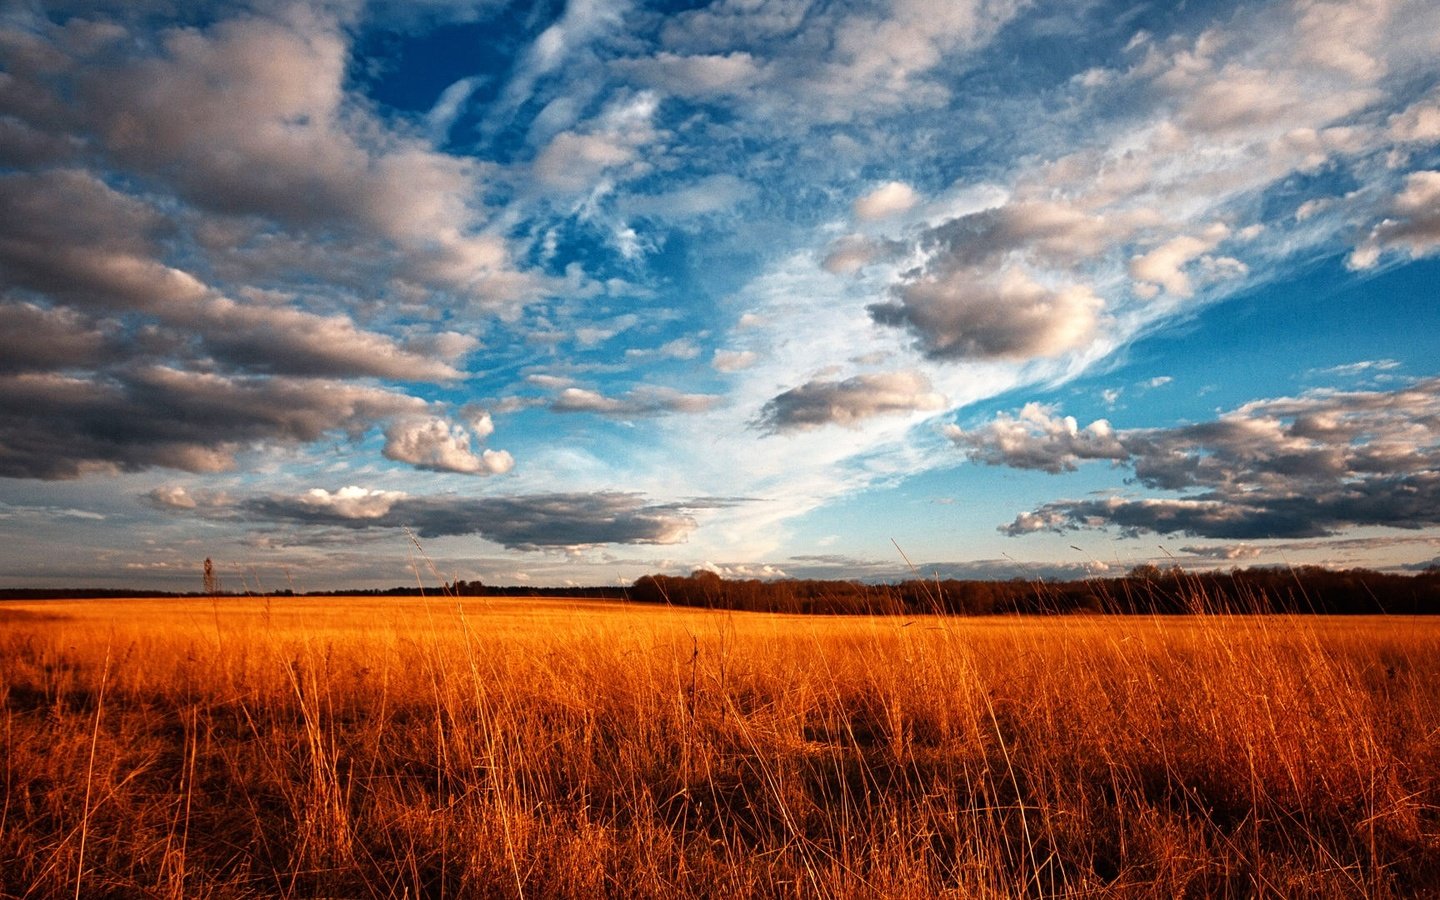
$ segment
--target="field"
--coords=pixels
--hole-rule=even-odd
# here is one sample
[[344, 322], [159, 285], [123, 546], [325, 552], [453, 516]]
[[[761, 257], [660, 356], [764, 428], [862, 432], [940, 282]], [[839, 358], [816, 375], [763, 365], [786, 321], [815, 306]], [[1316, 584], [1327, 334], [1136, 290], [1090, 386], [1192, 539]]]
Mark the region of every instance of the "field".
[[0, 602], [0, 897], [1040, 897], [1440, 897], [1440, 619], [1299, 617], [808, 618], [573, 601], [438, 597]]

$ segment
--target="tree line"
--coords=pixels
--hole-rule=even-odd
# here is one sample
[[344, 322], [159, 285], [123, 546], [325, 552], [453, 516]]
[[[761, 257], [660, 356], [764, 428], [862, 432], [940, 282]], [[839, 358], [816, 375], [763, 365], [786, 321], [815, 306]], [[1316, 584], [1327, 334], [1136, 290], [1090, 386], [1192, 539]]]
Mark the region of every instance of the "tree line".
[[754, 611], [843, 614], [896, 614], [937, 613], [966, 615], [1084, 613], [1143, 613], [1147, 614], [1230, 613], [1440, 614], [1440, 567], [1411, 576], [1363, 569], [1334, 570], [1312, 566], [1277, 568], [1261, 567], [1223, 572], [1196, 572], [1145, 565], [1118, 577], [1064, 581], [917, 579], [881, 585], [850, 581], [790, 579], [769, 581], [724, 579], [709, 571], [697, 571], [688, 576], [646, 575], [635, 582], [628, 593], [631, 601]]
[[431, 589], [419, 586], [303, 592], [290, 590], [225, 592], [211, 576], [203, 580], [204, 592], [165, 592], [125, 589], [0, 589], [0, 599], [29, 599], [150, 597], [323, 596], [523, 596], [627, 600], [649, 604], [806, 614], [912, 614], [935, 613], [958, 615], [1098, 613], [1127, 614], [1239, 613], [1440, 614], [1440, 566], [1411, 575], [1360, 569], [1334, 570], [1316, 566], [1255, 568], [1198, 572], [1144, 565], [1116, 577], [1061, 581], [1016, 578], [1011, 580], [916, 579], [880, 584], [841, 580], [799, 579], [726, 579], [705, 569], [683, 576], [658, 574], [644, 575], [628, 587], [548, 587], [487, 585], [478, 580], [456, 580]]

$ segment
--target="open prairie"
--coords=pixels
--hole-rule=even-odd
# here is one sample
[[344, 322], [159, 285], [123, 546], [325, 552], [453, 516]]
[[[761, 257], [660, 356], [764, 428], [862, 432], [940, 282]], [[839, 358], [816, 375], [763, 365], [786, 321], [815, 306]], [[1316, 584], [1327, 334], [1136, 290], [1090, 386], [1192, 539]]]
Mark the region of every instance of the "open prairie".
[[1440, 619], [1265, 616], [976, 618], [778, 616], [574, 600], [337, 598], [0, 602], [0, 894], [7, 897], [510, 896], [549, 897], [886, 897], [1185, 896], [1402, 897], [1440, 895]]

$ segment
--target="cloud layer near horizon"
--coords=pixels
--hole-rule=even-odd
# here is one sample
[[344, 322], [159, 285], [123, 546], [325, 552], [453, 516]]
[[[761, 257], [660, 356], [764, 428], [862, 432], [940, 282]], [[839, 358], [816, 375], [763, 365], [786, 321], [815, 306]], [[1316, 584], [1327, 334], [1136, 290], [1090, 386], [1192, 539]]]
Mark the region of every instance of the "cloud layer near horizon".
[[694, 501], [689, 504], [648, 505], [638, 493], [616, 492], [529, 494], [509, 497], [475, 498], [452, 495], [410, 496], [402, 492], [349, 486], [333, 491], [317, 487], [296, 495], [271, 495], [239, 500], [227, 497], [194, 497], [180, 487], [153, 490], [148, 498], [156, 507], [177, 512], [198, 511], [206, 516], [357, 530], [407, 528], [423, 539], [474, 534], [514, 550], [568, 549], [607, 544], [673, 544], [684, 540], [697, 524], [687, 511], [711, 505], [716, 501]]
[[1231, 539], [1316, 537], [1363, 525], [1418, 529], [1440, 524], [1440, 379], [1429, 379], [1392, 391], [1317, 391], [1295, 398], [1255, 401], [1209, 422], [1171, 428], [1115, 430], [1103, 418], [1085, 426], [1034, 403], [970, 431], [949, 425], [945, 434], [972, 459], [983, 464], [1061, 473], [1088, 461], [1106, 461], [1130, 469], [1141, 486], [1168, 492], [1187, 492], [1183, 497], [1139, 498], [1111, 497], [1053, 502], [1021, 514], [1002, 530], [1013, 536], [1037, 531], [1113, 527], [1126, 531]]

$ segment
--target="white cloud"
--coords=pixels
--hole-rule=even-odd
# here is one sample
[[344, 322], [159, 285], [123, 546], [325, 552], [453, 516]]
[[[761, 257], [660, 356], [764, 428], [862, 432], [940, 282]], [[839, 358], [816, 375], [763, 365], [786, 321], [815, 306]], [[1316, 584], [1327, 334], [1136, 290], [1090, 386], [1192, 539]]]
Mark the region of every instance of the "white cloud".
[[467, 291], [479, 303], [497, 302], [491, 294], [508, 280], [513, 295], [526, 287], [510, 265], [504, 245], [473, 231], [480, 225], [472, 199], [480, 192], [482, 168], [475, 160], [438, 153], [416, 140], [387, 132], [375, 118], [350, 102], [344, 90], [348, 45], [336, 22], [298, 11], [286, 20], [235, 17], [203, 30], [177, 29], [163, 35], [163, 53], [81, 71], [87, 113], [111, 153], [125, 165], [177, 188], [188, 201], [216, 212], [263, 215], [299, 229], [340, 229], [395, 242], [414, 255], [414, 276]]
[[862, 235], [848, 235], [837, 240], [831, 244], [821, 264], [826, 271], [841, 275], [852, 275], [876, 259], [880, 254], [880, 249], [874, 241]]
[[933, 390], [929, 380], [919, 372], [901, 372], [859, 375], [840, 381], [816, 379], [777, 395], [768, 402], [762, 411], [759, 422], [766, 429], [777, 432], [811, 429], [835, 424], [854, 427], [875, 416], [935, 411], [946, 407], [946, 398]]
[[668, 84], [685, 97], [735, 97], [737, 113], [788, 130], [850, 120], [861, 113], [940, 105], [950, 94], [935, 72], [960, 63], [968, 54], [987, 44], [1023, 4], [964, 0], [937, 5], [923, 0], [893, 0], [861, 9], [794, 3], [723, 2], [672, 17], [661, 32], [666, 48], [651, 56], [624, 61], [623, 70], [662, 89]]
[[626, 167], [641, 169], [639, 149], [658, 138], [651, 122], [658, 106], [658, 98], [651, 92], [643, 92], [611, 105], [584, 132], [568, 131], [556, 135], [534, 160], [533, 173], [543, 186], [562, 192], [584, 192], [596, 187], [602, 176]]
[[635, 147], [617, 136], [565, 132], [557, 135], [535, 160], [534, 170], [536, 177], [544, 184], [553, 188], [570, 191], [586, 190], [607, 170], [628, 163], [636, 157]]
[[[382, 452], [386, 458], [429, 470], [484, 475], [504, 474], [513, 468], [514, 460], [508, 452], [487, 449], [479, 453], [472, 451], [472, 434], [463, 427], [442, 418], [433, 416], [422, 418], [407, 418], [394, 421], [385, 431], [386, 442]], [[474, 436], [478, 440], [483, 440], [494, 430], [488, 414], [474, 418], [472, 427], [476, 426]]]
[[457, 80], [448, 86], [442, 93], [426, 116], [426, 123], [429, 129], [431, 141], [440, 145], [445, 142], [455, 121], [461, 113], [464, 105], [477, 88], [483, 84], [483, 79], [475, 76]]
[[938, 359], [1024, 359], [1034, 357], [1051, 357], [1083, 347], [1095, 334], [1103, 301], [1082, 284], [1049, 288], [1018, 268], [1009, 268], [988, 279], [969, 272], [942, 278], [928, 277], [899, 287], [897, 301], [871, 306], [872, 315], [882, 324], [908, 326], [916, 335], [926, 355]]
[[973, 459], [989, 464], [1040, 470], [1055, 473], [1074, 470], [1079, 462], [1085, 460], [1124, 461], [1130, 455], [1107, 420], [1099, 419], [1081, 429], [1074, 417], [1056, 417], [1053, 408], [1035, 403], [1027, 403], [1016, 417], [1002, 413], [981, 429], [966, 431], [954, 425], [947, 425], [942, 432]]
[[885, 184], [857, 199], [854, 204], [854, 215], [862, 221], [871, 221], [885, 219], [910, 210], [920, 202], [920, 197], [911, 186], [902, 182], [894, 181]]
[[1440, 97], [1433, 93], [1405, 110], [1392, 116], [1389, 121], [1389, 137], [1398, 144], [1431, 144], [1440, 142]]
[[729, 173], [709, 176], [660, 194], [630, 195], [620, 201], [620, 211], [630, 215], [653, 216], [676, 219], [688, 219], [727, 211], [754, 198], [758, 194], [755, 185]]
[[1174, 237], [1143, 255], [1132, 258], [1129, 268], [1131, 277], [1138, 281], [1137, 291], [1152, 296], [1157, 286], [1175, 297], [1190, 298], [1193, 294], [1190, 276], [1184, 270], [1187, 265], [1214, 248], [1230, 234], [1229, 227], [1216, 223], [1197, 235], [1183, 235]]
[[1168, 428], [1116, 430], [1100, 419], [1083, 429], [1070, 417], [1060, 418], [1047, 408], [1029, 403], [1018, 416], [1000, 415], [992, 422], [970, 431], [951, 426], [946, 433], [971, 458], [982, 463], [1058, 473], [1072, 470], [1085, 460], [1102, 460], [1131, 467], [1138, 483], [1155, 490], [1203, 492], [1182, 497], [1129, 499], [1121, 496], [1051, 502], [1019, 516], [1002, 530], [1012, 535], [1037, 531], [1114, 526], [1129, 532], [1183, 533], [1206, 537], [1241, 539], [1320, 536], [1358, 525], [1416, 528], [1440, 524], [1440, 481], [1434, 477], [1440, 462], [1440, 384], [1433, 378], [1390, 391], [1313, 391], [1298, 397], [1250, 402], [1211, 421]]
[[295, 498], [298, 504], [310, 511], [328, 514], [345, 520], [364, 520], [377, 519], [386, 515], [397, 502], [407, 497], [403, 492], [369, 489], [351, 485], [332, 492], [322, 488], [313, 488]]
[[555, 413], [593, 413], [619, 419], [656, 416], [673, 413], [688, 414], [703, 412], [712, 408], [720, 402], [720, 397], [708, 394], [684, 393], [667, 388], [642, 386], [617, 397], [606, 395], [594, 390], [567, 386], [559, 392], [548, 408]]
[[1389, 204], [1386, 218], [1373, 227], [1369, 235], [1349, 256], [1347, 263], [1352, 269], [1367, 269], [1375, 266], [1384, 253], [1396, 250], [1403, 252], [1412, 259], [1430, 255], [1440, 250], [1440, 171], [1418, 171], [1407, 176], [1403, 188]]
[[712, 366], [716, 371], [725, 372], [737, 372], [753, 366], [758, 358], [756, 352], [745, 350], [716, 350], [712, 359]]
[[735, 51], [727, 53], [684, 55], [663, 51], [649, 58], [621, 60], [614, 64], [617, 70], [638, 79], [658, 91], [684, 97], [700, 97], [741, 92], [761, 79], [764, 74], [761, 64], [749, 52]]

